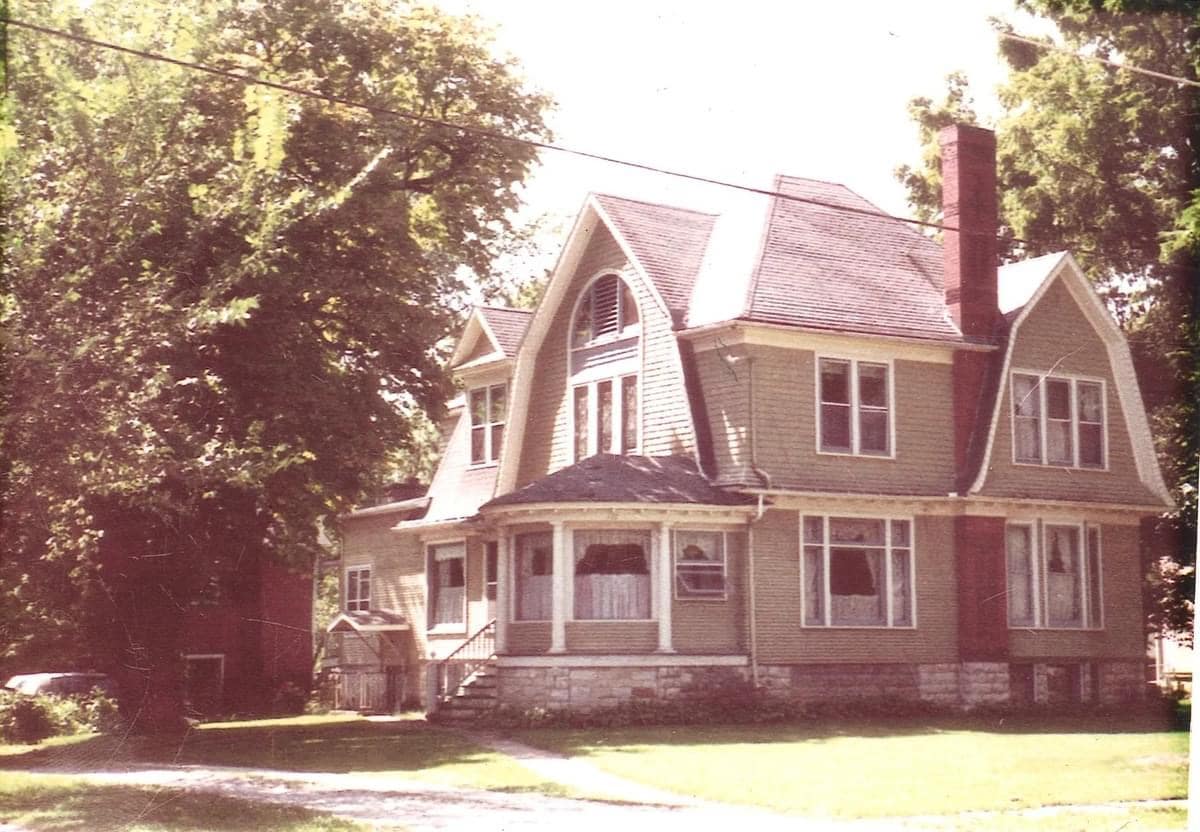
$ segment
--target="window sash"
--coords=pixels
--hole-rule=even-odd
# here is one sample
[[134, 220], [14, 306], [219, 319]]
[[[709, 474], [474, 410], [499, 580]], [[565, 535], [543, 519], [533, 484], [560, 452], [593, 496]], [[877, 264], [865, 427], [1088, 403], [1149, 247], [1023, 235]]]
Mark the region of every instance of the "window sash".
[[[911, 519], [861, 518], [805, 515], [801, 524], [801, 570], [802, 622], [805, 627], [915, 628], [915, 607], [914, 554]], [[854, 591], [867, 587], [869, 581], [871, 594]]]
[[482, 465], [495, 463], [498, 459], [501, 448], [507, 409], [507, 386], [502, 384], [473, 389], [468, 392], [468, 406], [471, 429], [471, 465]]
[[892, 368], [889, 363], [822, 357], [817, 360], [818, 448], [820, 452], [889, 457], [893, 454], [892, 405], [893, 396]]
[[1103, 382], [1072, 377], [1045, 376], [1024, 372], [1013, 372], [1011, 387], [1012, 448], [1014, 462], [1052, 466], [1102, 469], [1106, 467], [1105, 395]]
[[1006, 524], [1006, 567], [1008, 586], [1008, 625], [1013, 628], [1034, 629], [1103, 629], [1102, 553], [1100, 527], [1092, 524], [1033, 521], [1020, 521]]
[[629, 454], [638, 452], [640, 439], [638, 405], [639, 374], [622, 374], [572, 386], [571, 422], [573, 461], [577, 462], [589, 456], [600, 453]]
[[370, 609], [370, 567], [355, 567], [347, 570], [346, 575], [346, 597], [345, 610], [350, 611], [366, 611]]
[[517, 535], [515, 541], [513, 580], [514, 591], [513, 618], [518, 621], [549, 621], [552, 616], [553, 570], [553, 540], [550, 532], [536, 532]]
[[[673, 537], [675, 576], [675, 598], [681, 600], [725, 600], [727, 596], [727, 540], [724, 532], [680, 529], [675, 531]], [[692, 546], [703, 552], [709, 553], [712, 557], [689, 557]]]

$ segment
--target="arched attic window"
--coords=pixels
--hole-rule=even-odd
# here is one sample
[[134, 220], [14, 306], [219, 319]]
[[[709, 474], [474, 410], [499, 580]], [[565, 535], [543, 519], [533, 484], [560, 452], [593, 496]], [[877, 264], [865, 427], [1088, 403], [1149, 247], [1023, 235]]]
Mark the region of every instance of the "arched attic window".
[[577, 302], [570, 332], [570, 362], [569, 395], [571, 419], [573, 461], [598, 453], [632, 454], [638, 452], [640, 445], [640, 414], [639, 410], [640, 316], [631, 288], [616, 273], [605, 273], [595, 278], [582, 292]]

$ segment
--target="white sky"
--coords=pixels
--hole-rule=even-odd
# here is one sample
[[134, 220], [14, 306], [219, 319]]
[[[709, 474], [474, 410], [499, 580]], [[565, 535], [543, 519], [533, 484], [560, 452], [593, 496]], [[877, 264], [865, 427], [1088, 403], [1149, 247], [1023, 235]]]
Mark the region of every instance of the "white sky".
[[[896, 165], [919, 160], [915, 127], [907, 115], [907, 102], [918, 94], [941, 100], [948, 72], [966, 71], [982, 121], [989, 125], [996, 110], [994, 89], [1005, 75], [988, 17], [998, 15], [1016, 23], [1019, 33], [1041, 31], [1013, 11], [1011, 0], [948, 0], [791, 3], [745, 0], [724, 3], [635, 0], [583, 3], [560, 0], [437, 0], [446, 11], [474, 13], [496, 29], [497, 48], [518, 58], [530, 83], [552, 95], [559, 105], [548, 117], [557, 144], [709, 177], [768, 187], [777, 172], [841, 182], [888, 211], [907, 215], [903, 191], [892, 175]], [[519, 266], [532, 274], [552, 265], [573, 218], [589, 191], [602, 191], [718, 212], [729, 191], [544, 151], [543, 164], [527, 185], [525, 218], [547, 215], [550, 221], [540, 257]]]

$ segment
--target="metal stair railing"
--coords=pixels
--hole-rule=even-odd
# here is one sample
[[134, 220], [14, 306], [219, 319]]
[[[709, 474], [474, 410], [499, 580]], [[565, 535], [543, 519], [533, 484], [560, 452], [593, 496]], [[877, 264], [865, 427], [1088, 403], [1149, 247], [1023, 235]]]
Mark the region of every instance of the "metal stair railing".
[[437, 663], [433, 669], [433, 700], [439, 703], [450, 698], [459, 687], [468, 681], [483, 667], [495, 658], [495, 640], [496, 620], [493, 619], [473, 634], [448, 656]]

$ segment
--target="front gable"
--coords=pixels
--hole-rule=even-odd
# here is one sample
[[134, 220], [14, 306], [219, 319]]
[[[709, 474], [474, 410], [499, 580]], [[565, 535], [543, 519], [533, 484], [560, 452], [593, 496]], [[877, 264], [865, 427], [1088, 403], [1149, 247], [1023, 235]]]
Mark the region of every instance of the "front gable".
[[[1170, 497], [1160, 474], [1129, 350], [1125, 338], [1069, 253], [1055, 262], [1027, 302], [1014, 312], [983, 462], [969, 493], [984, 496], [1021, 497], [1150, 505], [1170, 505]], [[1052, 383], [1068, 397], [1069, 415], [1058, 421], [1057, 429], [1069, 437], [1065, 454], [1075, 458], [1069, 463], [1052, 461], [1052, 453], [1040, 448], [1041, 461], [1031, 462], [1015, 449], [1017, 427], [1013, 401], [1014, 391], [1027, 379], [1039, 379], [1038, 401], [1029, 403], [1028, 430], [1034, 446], [1051, 441], [1045, 434], [1056, 429], [1042, 399], [1041, 385]], [[1083, 460], [1081, 395], [1085, 387], [1092, 398], [1102, 397], [1103, 443], [1101, 464], [1088, 464]]]
[[572, 372], [570, 340], [573, 318], [583, 292], [602, 274], [616, 274], [629, 289], [636, 306], [641, 329], [635, 355], [628, 359], [640, 382], [637, 394], [638, 452], [644, 455], [695, 454], [695, 440], [675, 331], [675, 315], [618, 225], [608, 216], [596, 197], [591, 197], [578, 218], [521, 347], [514, 376], [511, 415], [512, 428], [500, 468], [496, 494], [502, 494], [564, 467], [573, 461], [572, 402], [569, 397]]

